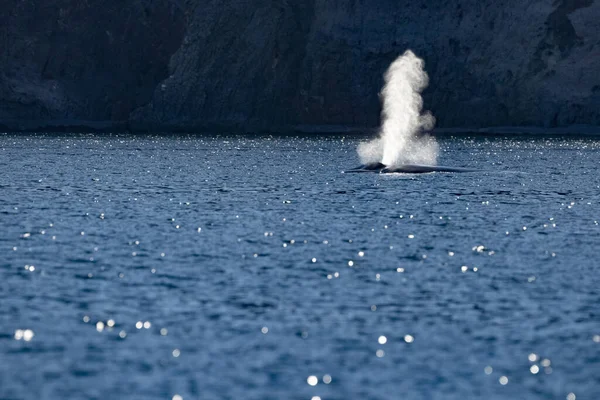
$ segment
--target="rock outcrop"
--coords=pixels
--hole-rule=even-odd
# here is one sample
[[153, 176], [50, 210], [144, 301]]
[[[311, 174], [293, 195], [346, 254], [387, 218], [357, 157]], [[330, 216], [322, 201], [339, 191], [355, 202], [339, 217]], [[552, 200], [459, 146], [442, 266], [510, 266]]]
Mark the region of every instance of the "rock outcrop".
[[39, 124], [126, 127], [136, 130], [278, 130], [299, 127], [373, 127], [379, 124], [380, 103], [377, 95], [383, 84], [382, 74], [390, 63], [408, 47], [425, 60], [431, 84], [424, 94], [425, 104], [436, 116], [440, 128], [514, 126], [561, 127], [580, 124], [600, 126], [600, 0], [506, 0], [488, 1], [466, 0], [416, 0], [411, 2], [352, 0], [269, 1], [265, 0], [132, 0], [93, 2], [3, 0], [0, 28], [0, 124], [10, 128]]
[[168, 76], [168, 64], [171, 56], [179, 47], [185, 31], [185, 18], [183, 10], [167, 1], [83, 1], [55, 0], [44, 1], [18, 0], [2, 0], [0, 19], [0, 124], [20, 126], [34, 126], [38, 124], [73, 124], [92, 125], [100, 121], [113, 123], [127, 121], [133, 110], [151, 101], [156, 86]]

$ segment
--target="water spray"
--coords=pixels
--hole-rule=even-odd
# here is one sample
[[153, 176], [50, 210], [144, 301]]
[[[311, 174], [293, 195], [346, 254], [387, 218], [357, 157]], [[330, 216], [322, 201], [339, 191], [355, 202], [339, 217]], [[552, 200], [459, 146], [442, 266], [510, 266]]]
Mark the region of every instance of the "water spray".
[[428, 76], [424, 69], [424, 61], [416, 56], [410, 49], [392, 63], [385, 74], [385, 85], [382, 91], [383, 104], [382, 117], [382, 122], [379, 133], [379, 137], [369, 142], [361, 143], [358, 148], [359, 158], [364, 165], [380, 163], [388, 167], [394, 167], [407, 164], [417, 164], [436, 165], [438, 152], [438, 146], [434, 138], [426, 134], [434, 127], [435, 119], [431, 113], [422, 111], [423, 105], [421, 94], [428, 84]]

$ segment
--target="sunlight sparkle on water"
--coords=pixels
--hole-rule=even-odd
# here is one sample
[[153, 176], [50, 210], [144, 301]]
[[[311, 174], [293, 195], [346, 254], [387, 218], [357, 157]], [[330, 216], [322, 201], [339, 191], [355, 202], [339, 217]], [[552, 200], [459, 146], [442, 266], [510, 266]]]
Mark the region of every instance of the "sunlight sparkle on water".
[[541, 361], [541, 365], [544, 367], [549, 367], [551, 365], [551, 361], [548, 359], [544, 359]]
[[535, 364], [530, 367], [530, 371], [532, 374], [536, 374], [540, 371], [539, 367]]
[[17, 329], [14, 334], [15, 341], [16, 340], [23, 340], [27, 342], [31, 341], [35, 335], [33, 331], [30, 329], [21, 330], [23, 329]]

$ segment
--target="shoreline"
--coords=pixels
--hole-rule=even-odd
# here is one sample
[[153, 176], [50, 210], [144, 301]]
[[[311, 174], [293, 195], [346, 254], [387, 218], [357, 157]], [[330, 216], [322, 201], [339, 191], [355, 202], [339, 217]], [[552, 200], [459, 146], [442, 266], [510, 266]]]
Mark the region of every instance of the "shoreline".
[[[251, 123], [244, 127], [234, 124], [202, 124], [194, 123], [177, 125], [167, 124], [132, 124], [127, 121], [98, 121], [65, 119], [67, 120], [0, 120], [0, 134], [71, 133], [144, 134], [166, 135], [175, 134], [204, 135], [215, 134], [242, 135], [342, 135], [371, 137], [377, 134], [378, 127], [361, 127], [341, 125], [304, 125], [261, 127]], [[590, 125], [572, 125], [562, 127], [518, 126], [497, 126], [477, 128], [467, 127], [436, 128], [430, 132], [433, 136], [441, 137], [456, 136], [478, 136], [482, 137], [509, 136], [527, 136], [540, 137], [549, 136], [600, 137], [600, 126]]]

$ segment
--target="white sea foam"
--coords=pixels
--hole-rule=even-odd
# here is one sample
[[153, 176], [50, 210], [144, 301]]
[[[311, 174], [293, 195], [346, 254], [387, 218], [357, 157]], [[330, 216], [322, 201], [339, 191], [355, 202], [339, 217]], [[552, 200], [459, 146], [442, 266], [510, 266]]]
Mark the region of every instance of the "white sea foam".
[[434, 138], [426, 134], [435, 125], [435, 119], [430, 112], [422, 112], [423, 103], [421, 92], [428, 86], [428, 76], [424, 69], [424, 61], [416, 56], [411, 50], [407, 50], [404, 54], [397, 58], [390, 66], [385, 74], [385, 85], [382, 91], [383, 104], [382, 117], [382, 122], [378, 138], [371, 141], [359, 144], [357, 151], [363, 164], [379, 162], [389, 166], [396, 166], [404, 164], [420, 164], [435, 165], [437, 160], [438, 146]]

